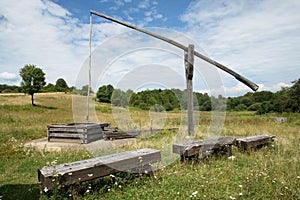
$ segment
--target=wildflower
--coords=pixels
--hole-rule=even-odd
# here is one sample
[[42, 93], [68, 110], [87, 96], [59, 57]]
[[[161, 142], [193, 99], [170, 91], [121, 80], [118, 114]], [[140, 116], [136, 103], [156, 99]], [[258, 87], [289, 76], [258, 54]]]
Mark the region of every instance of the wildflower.
[[145, 174], [148, 174], [148, 172], [149, 171], [145, 170]]
[[236, 198], [231, 196], [229, 197], [231, 200], [235, 200]]
[[244, 194], [241, 192], [240, 191], [239, 196], [242, 196]]
[[89, 193], [90, 192], [89, 188], [86, 192], [87, 193]]
[[198, 191], [193, 192], [190, 196], [191, 198], [196, 197], [196, 196], [198, 193]]
[[67, 174], [70, 176], [73, 174], [70, 172]]
[[300, 179], [300, 176], [297, 176], [298, 179]]
[[110, 177], [114, 178], [115, 176], [112, 174], [110, 174]]
[[51, 164], [52, 166], [57, 164], [57, 160], [55, 160], [51, 162]]
[[73, 196], [71, 195], [73, 194], [69, 194], [69, 197]]
[[45, 194], [46, 193], [50, 190], [46, 187], [44, 189]]
[[238, 186], [241, 188], [244, 186], [240, 185]]
[[89, 177], [92, 177], [94, 175], [92, 174], [88, 174]]
[[230, 160], [235, 160], [237, 158], [235, 156], [231, 156], [227, 158]]

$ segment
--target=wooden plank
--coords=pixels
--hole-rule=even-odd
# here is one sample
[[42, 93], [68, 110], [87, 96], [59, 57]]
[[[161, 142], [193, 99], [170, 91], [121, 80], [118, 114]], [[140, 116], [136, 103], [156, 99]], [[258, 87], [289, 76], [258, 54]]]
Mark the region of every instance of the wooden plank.
[[105, 176], [121, 171], [127, 171], [133, 169], [139, 169], [137, 168], [153, 163], [161, 161], [161, 154], [159, 150], [145, 148], [132, 151], [123, 152], [115, 154], [100, 157], [79, 161], [58, 165], [54, 166], [44, 167], [38, 170], [38, 179], [42, 186], [51, 189], [54, 185], [58, 184], [63, 185], [68, 185], [101, 177]]
[[84, 134], [80, 134], [64, 133], [51, 133], [50, 131], [49, 136], [50, 138], [54, 137], [59, 138], [84, 138], [85, 136]]
[[209, 138], [210, 139], [200, 140], [178, 144], [173, 144], [173, 153], [179, 154], [184, 157], [187, 157], [196, 156], [200, 154], [205, 155], [205, 152], [208, 151], [215, 150], [219, 150], [223, 148], [224, 147], [229, 147], [231, 151], [231, 146], [235, 144], [235, 138], [222, 136], [221, 137]]
[[51, 128], [47, 129], [50, 131], [48, 132], [61, 133], [59, 132], [64, 133], [64, 132], [69, 133], [67, 132], [71, 133], [83, 133], [87, 131], [87, 129], [78, 129], [74, 127], [75, 128], [66, 128], [60, 127], [58, 128]]

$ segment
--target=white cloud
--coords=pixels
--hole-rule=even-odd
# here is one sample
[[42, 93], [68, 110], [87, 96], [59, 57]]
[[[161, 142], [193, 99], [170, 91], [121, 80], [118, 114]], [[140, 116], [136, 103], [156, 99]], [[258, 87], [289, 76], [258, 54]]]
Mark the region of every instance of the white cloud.
[[[248, 87], [244, 85], [245, 84], [239, 82], [239, 83], [230, 87], [226, 87], [222, 88], [225, 90], [225, 96], [238, 96], [248, 93], [246, 92], [250, 92]], [[271, 85], [267, 86], [266, 86], [263, 84], [259, 84], [259, 88], [258, 92], [261, 91], [268, 91], [275, 92], [280, 90], [284, 87], [291, 87], [292, 85], [293, 84], [288, 84], [281, 82]], [[205, 92], [211, 95], [212, 94], [220, 94], [220, 88], [216, 88], [218, 89], [213, 89], [207, 90], [209, 89], [204, 90], [200, 90], [200, 92]]]
[[150, 7], [151, 5], [150, 1], [148, 0], [144, 0], [142, 1], [138, 4], [138, 6], [139, 8], [146, 9]]
[[[77, 75], [76, 73], [88, 56], [89, 24], [85, 24], [73, 17], [69, 11], [50, 1], [46, 0], [28, 0], [24, 1], [12, 0], [2, 0], [0, 8], [0, 65], [1, 71], [8, 71], [17, 74], [20, 68], [27, 64], [34, 64], [42, 68], [46, 75], [46, 82], [55, 82], [57, 78], [62, 77], [67, 80], [70, 84], [74, 84]], [[105, 39], [121, 32], [125, 29], [115, 24], [107, 23], [102, 23], [93, 25], [93, 37], [94, 35], [93, 45], [95, 46]]]
[[[188, 24], [189, 35], [197, 41], [208, 53], [213, 58], [245, 76], [251, 80], [266, 87], [270, 88], [280, 82], [287, 83], [299, 78], [300, 70], [300, 45], [300, 22], [300, 17], [299, 13], [300, 5], [300, 1], [273, 1], [269, 0], [259, 1], [204, 1], [200, 0], [191, 3], [185, 14], [181, 16], [181, 19]], [[226, 75], [222, 75], [226, 87], [233, 87], [237, 82]], [[240, 87], [235, 89], [242, 91]]]
[[14, 73], [5, 72], [1, 72], [0, 75], [0, 79], [9, 80], [15, 81], [17, 79], [17, 75]]

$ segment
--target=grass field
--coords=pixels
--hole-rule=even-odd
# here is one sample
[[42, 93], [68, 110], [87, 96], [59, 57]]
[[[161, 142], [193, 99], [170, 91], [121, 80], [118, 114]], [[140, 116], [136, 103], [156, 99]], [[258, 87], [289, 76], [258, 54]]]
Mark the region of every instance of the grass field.
[[[57, 94], [35, 94], [35, 103], [39, 106], [31, 107], [30, 102], [30, 96], [20, 95], [0, 95], [0, 200], [9, 199], [300, 199], [300, 114], [275, 114], [259, 116], [249, 112], [227, 112], [224, 126], [221, 131], [221, 135], [240, 137], [259, 134], [266, 134], [275, 135], [278, 139], [274, 144], [250, 153], [243, 153], [234, 148], [233, 153], [235, 159], [231, 160], [225, 157], [218, 158], [212, 157], [196, 164], [177, 160], [155, 172], [153, 176], [135, 175], [123, 173], [72, 186], [68, 188], [58, 189], [46, 193], [39, 187], [37, 177], [37, 169], [47, 165], [64, 163], [93, 157], [92, 153], [86, 150], [67, 152], [41, 152], [23, 147], [25, 142], [46, 136], [46, 125], [54, 123], [68, 123], [73, 122], [72, 104], [72, 96], [68, 94]], [[136, 143], [130, 146], [124, 146], [125, 150], [147, 147], [158, 149], [169, 143], [174, 135], [172, 132], [162, 132], [151, 137], [138, 139]], [[200, 112], [200, 123], [197, 127], [196, 138], [204, 138], [211, 122], [211, 112]], [[111, 108], [105, 104], [96, 103], [96, 112], [99, 119], [104, 119], [114, 125], [119, 125], [114, 120]], [[149, 127], [149, 112], [131, 109], [130, 113], [133, 120], [141, 128]], [[166, 127], [178, 127], [181, 122], [181, 112], [166, 113]], [[288, 122], [280, 123], [268, 120], [270, 116], [283, 116], [288, 118]]]

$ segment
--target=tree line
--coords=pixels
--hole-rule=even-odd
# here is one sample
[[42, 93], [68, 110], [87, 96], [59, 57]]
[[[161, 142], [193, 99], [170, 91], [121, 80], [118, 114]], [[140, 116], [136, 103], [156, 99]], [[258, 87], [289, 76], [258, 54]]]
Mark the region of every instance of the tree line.
[[[198, 92], [193, 92], [194, 106], [193, 104], [195, 110], [204, 111], [219, 110], [223, 111], [227, 110], [234, 111], [255, 111], [259, 114], [262, 114], [272, 112], [300, 112], [300, 79], [291, 82], [294, 84], [290, 87], [285, 87], [274, 93], [269, 91], [249, 92], [242, 96], [236, 97], [229, 97], [227, 98], [220, 95], [218, 97], [210, 96], [206, 93], [203, 94]], [[110, 84], [99, 87], [96, 95], [98, 102], [110, 103], [114, 106], [124, 107], [131, 106], [146, 110], [160, 111], [187, 110], [187, 94], [186, 90], [174, 89], [158, 89], [141, 91], [136, 93], [132, 90], [123, 91], [120, 89], [115, 88]], [[21, 86], [10, 86], [4, 84], [0, 85], [0, 93], [5, 92], [22, 92], [31, 95], [32, 105], [34, 105], [33, 93], [42, 92], [72, 92], [72, 93], [86, 96], [88, 92], [88, 85], [82, 86], [81, 90], [74, 87], [69, 87], [63, 78], [58, 78], [55, 84], [48, 83], [46, 86], [45, 77], [45, 73], [39, 68], [34, 65], [26, 65], [20, 69], [20, 75], [22, 79]]]
[[[223, 111], [227, 110], [232, 111], [255, 111], [259, 114], [274, 112], [300, 112], [300, 79], [292, 82], [294, 84], [290, 87], [285, 87], [274, 93], [269, 91], [249, 92], [242, 96], [236, 97], [229, 97], [227, 98], [220, 95], [218, 97], [210, 96], [206, 93], [203, 94], [198, 92], [193, 92], [194, 106], [194, 110], [204, 111], [219, 110]], [[147, 90], [135, 93], [131, 90], [123, 91], [119, 89], [115, 89], [112, 85], [104, 85], [99, 88], [96, 94], [98, 102], [110, 103], [114, 106], [125, 107], [130, 106], [146, 110], [160, 111], [187, 110], [187, 94], [186, 90], [174, 89], [161, 89]]]

